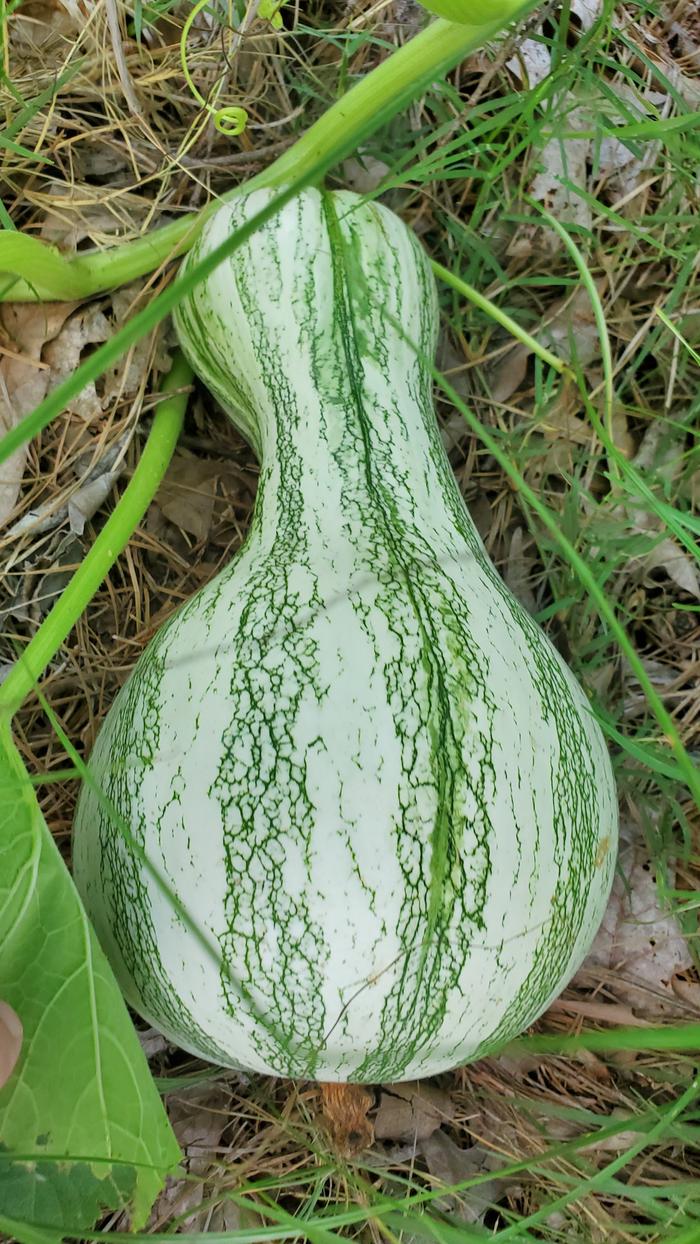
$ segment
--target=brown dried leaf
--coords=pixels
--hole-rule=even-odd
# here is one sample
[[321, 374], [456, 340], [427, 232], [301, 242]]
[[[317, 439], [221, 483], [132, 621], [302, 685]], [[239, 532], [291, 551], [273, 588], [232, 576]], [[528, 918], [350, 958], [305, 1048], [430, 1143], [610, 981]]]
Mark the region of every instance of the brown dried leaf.
[[612, 423], [612, 438], [618, 450], [627, 458], [632, 458], [635, 447], [635, 441], [630, 431], [626, 410], [621, 406], [617, 406], [613, 408]]
[[3, 305], [0, 311], [3, 329], [16, 344], [17, 348], [28, 360], [40, 360], [42, 348], [56, 337], [69, 317], [75, 309], [76, 303], [57, 302], [53, 303], [33, 304], [9, 303]]
[[582, 969], [583, 973], [602, 965], [614, 974], [614, 991], [619, 1000], [647, 1020], [678, 1013], [679, 999], [673, 985], [674, 976], [692, 967], [692, 957], [675, 918], [660, 908], [654, 869], [646, 845], [634, 827], [625, 824], [621, 828], [619, 864], [610, 900], [600, 929]]
[[40, 51], [45, 52], [59, 37], [62, 41], [74, 38], [79, 22], [73, 6], [69, 3], [62, 4], [57, 0], [24, 0], [15, 13], [12, 28], [12, 36], [23, 53]]
[[60, 595], [82, 561], [84, 554], [83, 543], [71, 533], [56, 532], [43, 544], [39, 556], [26, 558], [17, 570], [6, 573], [4, 580], [3, 606], [0, 610], [0, 619], [13, 618], [24, 620], [31, 618], [38, 621], [47, 614], [56, 597]]
[[531, 349], [519, 342], [505, 353], [490, 371], [489, 378], [489, 388], [492, 399], [496, 402], [505, 403], [521, 385], [526, 375]]
[[0, 1088], [8, 1081], [18, 1060], [21, 1050], [23, 1035], [22, 1023], [16, 1013], [7, 1003], [0, 1001]]
[[[189, 1209], [193, 1210], [182, 1223], [181, 1229], [193, 1234], [238, 1231], [247, 1228], [251, 1230], [264, 1226], [263, 1220], [251, 1211], [236, 1204], [233, 1200], [225, 1199], [214, 1205], [210, 1203], [211, 1192], [203, 1181], [195, 1183], [181, 1179], [171, 1181], [159, 1199], [159, 1219], [152, 1217], [150, 1225], [155, 1228], [163, 1221], [180, 1215]], [[198, 1209], [205, 1197], [207, 1203]]]
[[[558, 445], [563, 445], [567, 454], [574, 445], [590, 445], [593, 434], [590, 424], [575, 412], [581, 407], [577, 395], [571, 386], [563, 386], [557, 396], [548, 408], [538, 427], [545, 439], [552, 442], [554, 451]], [[551, 462], [555, 467], [559, 460], [556, 453], [552, 453]]]
[[587, 290], [581, 286], [571, 297], [558, 302], [547, 317], [547, 322], [536, 335], [539, 342], [548, 348], [560, 358], [568, 362], [576, 361], [583, 366], [587, 366], [600, 357], [600, 341], [590, 296]]
[[67, 508], [71, 531], [82, 536], [86, 524], [94, 515], [109, 495], [115, 483], [119, 478], [125, 468], [124, 451], [131, 437], [131, 430], [107, 448], [97, 465], [91, 469], [89, 467], [81, 485], [70, 497]]
[[[0, 436], [18, 424], [45, 397], [51, 378], [50, 368], [40, 365], [43, 347], [58, 333], [76, 304], [55, 303], [26, 305], [7, 303], [0, 311], [0, 331], [5, 351], [0, 356]], [[0, 524], [4, 521], [14, 508], [19, 492], [28, 447], [22, 445], [0, 468]]]
[[[592, 223], [592, 210], [588, 201], [571, 189], [568, 184], [585, 188], [588, 180], [587, 163], [591, 148], [590, 139], [560, 138], [555, 135], [546, 143], [540, 154], [541, 169], [535, 176], [530, 191], [533, 198], [542, 203], [549, 212], [559, 221], [573, 223], [589, 231]], [[569, 108], [567, 98], [559, 101], [566, 131], [584, 131], [589, 127], [590, 119], [582, 108]], [[548, 231], [550, 250], [557, 251], [561, 249], [561, 239], [552, 231]]]
[[558, 998], [547, 1011], [547, 1015], [563, 1012], [580, 1016], [592, 1021], [613, 1024], [617, 1026], [642, 1027], [647, 1026], [647, 1021], [636, 1016], [630, 1007], [615, 1003], [598, 1002], [586, 999], [580, 999]]
[[695, 969], [685, 969], [674, 974], [671, 980], [671, 986], [675, 995], [688, 1006], [700, 1013], [700, 982]]
[[[602, 1137], [583, 1147], [580, 1152], [585, 1153], [594, 1151], [607, 1152], [621, 1152], [630, 1148], [639, 1138], [639, 1133], [634, 1131], [620, 1131], [610, 1136]], [[619, 1107], [615, 1107], [610, 1112], [610, 1122], [627, 1119], [629, 1115], [629, 1111]]]
[[672, 538], [666, 537], [643, 558], [644, 569], [648, 573], [655, 569], [662, 569], [681, 591], [700, 599], [700, 575], [696, 561], [686, 552], [677, 545]]
[[[559, 300], [550, 307], [546, 321], [534, 335], [540, 344], [546, 347], [565, 362], [570, 362], [575, 358], [583, 367], [590, 364], [600, 356], [600, 342], [590, 299], [585, 289], [579, 289], [572, 297]], [[492, 398], [499, 402], [505, 402], [519, 388], [526, 376], [528, 361], [532, 352], [528, 346], [518, 343], [506, 352], [490, 371], [489, 386]], [[569, 411], [572, 401], [580, 408], [580, 399], [571, 385], [562, 385], [559, 391], [560, 397], [548, 415], [545, 431], [555, 422], [557, 410], [565, 412], [572, 428], [578, 425], [581, 430], [581, 440], [590, 441], [590, 425], [581, 419], [573, 419]]]
[[[170, 1095], [167, 1100], [168, 1115], [175, 1134], [187, 1158], [193, 1160], [208, 1155], [218, 1146], [222, 1133], [228, 1122], [230, 1093], [223, 1085], [215, 1084], [211, 1086], [205, 1084], [189, 1090], [181, 1096]], [[190, 1169], [196, 1168], [190, 1164]]]
[[[100, 307], [90, 305], [82, 309], [69, 319], [58, 336], [45, 348], [44, 357], [51, 367], [51, 384], [57, 384], [71, 375], [78, 367], [82, 352], [87, 346], [104, 342], [111, 336], [112, 328]], [[68, 405], [68, 409], [87, 421], [98, 417], [102, 411], [102, 403], [97, 394], [94, 382], [90, 382]]]
[[[612, 134], [601, 139], [596, 155], [597, 171], [606, 178], [614, 194], [620, 197], [633, 196], [629, 209], [632, 214], [639, 211], [639, 204], [634, 202], [634, 192], [649, 175], [650, 170], [655, 167], [661, 147], [660, 141], [648, 141], [641, 145], [641, 156], [635, 154], [635, 143], [631, 148]], [[637, 117], [640, 122], [653, 116], [664, 115], [664, 106], [671, 103], [670, 97], [658, 91], [644, 91], [634, 90], [625, 83], [619, 83], [616, 94], [628, 117]]]
[[46, 615], [57, 597], [61, 595], [84, 557], [83, 543], [71, 532], [59, 538], [49, 569], [34, 586], [31, 602], [31, 614], [36, 620]]
[[[674, 542], [671, 537], [665, 536], [646, 553], [630, 562], [630, 570], [643, 577], [655, 570], [662, 569], [673, 583], [688, 594], [700, 599], [700, 575], [695, 559]], [[685, 456], [685, 449], [681, 439], [676, 436], [668, 436], [662, 419], [650, 422], [634, 458], [634, 464], [639, 471], [653, 471], [655, 475], [669, 484], [676, 480], [682, 468]], [[635, 508], [631, 503], [620, 507], [619, 512], [625, 515], [632, 531], [662, 535], [662, 522], [651, 510]]]
[[[106, 401], [117, 398], [130, 399], [144, 389], [144, 382], [152, 359], [158, 372], [167, 372], [170, 364], [169, 342], [175, 343], [174, 329], [167, 327], [155, 330], [156, 338], [154, 344], [153, 333], [147, 333], [129, 350], [128, 355], [104, 375], [104, 397]], [[115, 325], [119, 326], [132, 317], [143, 305], [146, 280], [139, 280], [112, 292], [111, 301]]]
[[51, 187], [49, 200], [56, 203], [55, 210], [46, 210], [39, 232], [40, 238], [59, 248], [64, 255], [73, 255], [77, 252], [78, 244], [88, 238], [94, 243], [97, 235], [101, 242], [104, 237], [118, 231], [121, 223], [118, 215], [100, 200], [86, 206], [84, 202], [86, 188], [81, 189], [77, 205], [72, 202], [73, 191], [71, 187], [59, 184]]
[[[219, 1146], [223, 1132], [229, 1120], [230, 1093], [224, 1084], [216, 1082], [212, 1085], [204, 1084], [189, 1089], [181, 1094], [170, 1094], [166, 1100], [168, 1115], [175, 1134], [184, 1152], [184, 1164], [190, 1175], [205, 1175], [211, 1170], [212, 1154]], [[158, 1198], [149, 1218], [149, 1226], [153, 1228], [177, 1215], [188, 1214], [182, 1224], [181, 1230], [190, 1230], [197, 1217], [196, 1212], [205, 1195], [205, 1183], [203, 1179], [184, 1179], [174, 1176], [167, 1181], [166, 1186]]]
[[538, 85], [549, 75], [551, 67], [551, 57], [549, 48], [543, 41], [532, 38], [528, 38], [518, 42], [517, 50], [513, 57], [507, 61], [507, 67], [523, 84], [531, 89]]
[[602, 9], [603, 0], [571, 0], [571, 12], [579, 18], [583, 30], [587, 31], [591, 29], [598, 17]]
[[192, 535], [198, 540], [205, 540], [209, 534], [214, 510], [217, 487], [217, 479], [222, 473], [221, 465], [209, 460], [201, 459], [180, 452], [175, 455], [157, 492], [156, 501], [165, 517], [182, 530]]
[[583, 1049], [577, 1051], [575, 1056], [578, 1062], [582, 1063], [585, 1067], [590, 1077], [595, 1081], [602, 1084], [610, 1083], [612, 1079], [610, 1069], [604, 1061], [591, 1051]]
[[[479, 1145], [466, 1149], [459, 1148], [443, 1131], [437, 1131], [423, 1140], [421, 1147], [431, 1174], [443, 1184], [453, 1186], [473, 1177], [497, 1169], [503, 1163], [500, 1157]], [[481, 1221], [486, 1210], [491, 1204], [497, 1201], [510, 1181], [494, 1178], [467, 1189], [459, 1195], [455, 1194], [443, 1198], [436, 1204], [455, 1218], [463, 1222], [475, 1223]]]
[[390, 171], [387, 164], [368, 154], [359, 152], [359, 158], [353, 157], [346, 160], [343, 165], [343, 171], [344, 179], [350, 189], [359, 194], [369, 194], [374, 192]]
[[168, 1042], [164, 1035], [154, 1028], [149, 1028], [146, 1030], [137, 1032], [138, 1039], [145, 1056], [149, 1060], [159, 1054], [163, 1053], [167, 1048]]
[[217, 1205], [210, 1204], [191, 1215], [187, 1222], [187, 1231], [194, 1233], [220, 1233], [232, 1231], [239, 1231], [246, 1227], [251, 1228], [259, 1228], [264, 1225], [263, 1220], [245, 1211], [231, 1200], [224, 1200]]
[[534, 614], [537, 608], [536, 601], [532, 590], [533, 572], [535, 562], [534, 558], [525, 554], [526, 540], [522, 527], [517, 527], [513, 532], [504, 569], [504, 579], [509, 589], [530, 614]]
[[[447, 378], [454, 391], [469, 405], [473, 392], [470, 383], [470, 371], [463, 351], [457, 350], [451, 341], [447, 332], [440, 334], [438, 349], [437, 367]], [[469, 435], [468, 426], [461, 412], [454, 408], [441, 420], [440, 430], [443, 443], [448, 453], [466, 440]]]
[[375, 1135], [377, 1139], [415, 1142], [425, 1140], [443, 1124], [454, 1117], [454, 1106], [448, 1094], [427, 1082], [408, 1082], [385, 1086], [381, 1095], [380, 1104], [375, 1121]]

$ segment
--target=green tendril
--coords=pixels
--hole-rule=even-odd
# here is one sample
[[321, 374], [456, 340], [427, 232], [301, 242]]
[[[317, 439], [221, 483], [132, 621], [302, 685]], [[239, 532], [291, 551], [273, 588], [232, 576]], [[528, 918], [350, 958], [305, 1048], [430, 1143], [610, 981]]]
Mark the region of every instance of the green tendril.
[[216, 109], [202, 95], [191, 76], [187, 62], [187, 42], [190, 30], [196, 18], [211, 0], [198, 0], [184, 23], [180, 39], [180, 58], [183, 74], [193, 97], [213, 118], [215, 128], [221, 133], [230, 137], [236, 137], [245, 130], [248, 119], [248, 112], [243, 107], [231, 106]]
[[245, 130], [248, 118], [248, 113], [244, 108], [237, 106], [230, 106], [213, 111], [215, 128], [222, 134], [232, 137], [238, 136]]

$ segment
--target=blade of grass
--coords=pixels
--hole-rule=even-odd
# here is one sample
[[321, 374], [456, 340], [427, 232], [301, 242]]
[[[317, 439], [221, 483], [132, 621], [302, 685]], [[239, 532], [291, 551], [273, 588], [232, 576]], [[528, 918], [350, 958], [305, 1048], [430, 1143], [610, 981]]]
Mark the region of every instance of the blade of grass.
[[506, 1047], [509, 1054], [530, 1053], [567, 1055], [583, 1050], [590, 1052], [627, 1050], [646, 1051], [696, 1051], [700, 1046], [700, 1024], [685, 1024], [676, 1026], [639, 1028], [617, 1028], [604, 1031], [583, 1031], [577, 1034], [539, 1034], [517, 1038]]
[[557, 372], [571, 379], [575, 379], [575, 375], [567, 364], [542, 345], [506, 313], [472, 286], [433, 260], [431, 265], [434, 272], [441, 280], [453, 288], [485, 313]]
[[646, 1147], [658, 1142], [674, 1121], [697, 1096], [700, 1090], [700, 1080], [695, 1080], [677, 1100], [662, 1109], [659, 1120], [649, 1133], [631, 1144], [627, 1149], [585, 1180], [578, 1183], [572, 1189], [548, 1202], [533, 1213], [520, 1219], [511, 1226], [498, 1233], [498, 1240], [505, 1241], [522, 1238], [522, 1231], [537, 1227], [553, 1214], [562, 1210], [588, 1192], [604, 1188], [608, 1178], [621, 1170]]
[[700, 355], [690, 344], [661, 307], [656, 307], [656, 313], [658, 317], [683, 346], [689, 355], [696, 364], [700, 365]]

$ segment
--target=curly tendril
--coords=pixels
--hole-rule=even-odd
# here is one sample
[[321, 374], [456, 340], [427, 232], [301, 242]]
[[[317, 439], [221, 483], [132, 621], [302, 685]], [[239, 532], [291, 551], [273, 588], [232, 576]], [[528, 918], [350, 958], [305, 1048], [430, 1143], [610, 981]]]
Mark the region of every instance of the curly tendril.
[[189, 89], [196, 100], [213, 118], [215, 128], [221, 133], [230, 137], [238, 136], [245, 130], [248, 119], [248, 113], [243, 107], [233, 106], [216, 108], [203, 97], [191, 76], [187, 62], [187, 40], [194, 20], [211, 0], [197, 0], [183, 26], [180, 41], [180, 58], [182, 70]]

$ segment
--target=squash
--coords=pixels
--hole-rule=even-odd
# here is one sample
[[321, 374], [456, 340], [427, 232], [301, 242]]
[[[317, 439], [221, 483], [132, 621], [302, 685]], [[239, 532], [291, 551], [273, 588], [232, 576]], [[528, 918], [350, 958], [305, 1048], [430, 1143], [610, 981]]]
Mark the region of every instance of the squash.
[[[433, 1074], [485, 1054], [533, 1022], [579, 965], [600, 921], [611, 884], [617, 821], [614, 783], [606, 747], [587, 700], [560, 656], [496, 574], [469, 516], [442, 446], [432, 402], [430, 369], [438, 326], [437, 289], [426, 257], [412, 232], [390, 210], [349, 193], [309, 190], [294, 199], [179, 305], [175, 320], [182, 347], [196, 371], [260, 456], [260, 480], [250, 534], [233, 562], [171, 617], [152, 640], [108, 714], [95, 746], [74, 827], [74, 870], [79, 889], [127, 998], [141, 1015], [186, 1049], [216, 1063], [280, 1076], [375, 1083]], [[275, 192], [260, 188], [222, 207], [211, 219], [185, 263], [194, 264]], [[144, 851], [175, 898], [174, 902], [143, 865]], [[131, 846], [115, 826], [114, 814], [134, 838]]]

